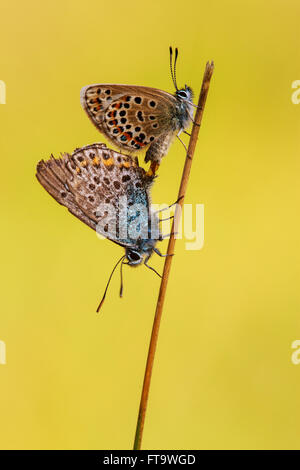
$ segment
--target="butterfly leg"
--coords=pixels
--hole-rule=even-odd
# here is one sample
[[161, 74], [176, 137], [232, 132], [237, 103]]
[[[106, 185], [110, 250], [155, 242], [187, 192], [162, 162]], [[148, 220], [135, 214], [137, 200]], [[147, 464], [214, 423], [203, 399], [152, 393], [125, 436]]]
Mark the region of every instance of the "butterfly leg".
[[[182, 140], [181, 140], [179, 136], [182, 131], [182, 128], [176, 136], [180, 142], [181, 142], [185, 149], [187, 158], [191, 159], [191, 158], [188, 154], [188, 150], [186, 146]], [[182, 132], [186, 133], [185, 131]]]
[[184, 142], [180, 139], [179, 134], [176, 135], [176, 136], [180, 142], [181, 142], [184, 147], [186, 152], [187, 152], [188, 149], [187, 148]]
[[159, 249], [155, 248], [153, 248], [153, 251], [161, 257], [175, 256], [173, 255], [175, 254], [162, 254]]
[[159, 210], [155, 213], [157, 214], [158, 213], [169, 209], [175, 205], [182, 199], [185, 197], [183, 195], [181, 196], [173, 203], [167, 207]]
[[162, 219], [159, 220], [159, 222], [161, 222], [169, 220], [175, 217], [174, 216], [173, 214], [172, 216]]
[[162, 236], [161, 235], [160, 241], [161, 241], [168, 238], [172, 235], [174, 235], [174, 236], [178, 234], [178, 232], [172, 232], [172, 233]]
[[161, 278], [162, 278], [161, 274], [160, 274], [152, 267], [147, 264], [147, 260], [146, 259], [144, 263], [145, 265], [145, 266], [154, 272]]
[[189, 136], [190, 138], [191, 134], [190, 133], [184, 130], [183, 133]]
[[193, 118], [193, 115], [192, 117], [188, 111], [187, 112], [192, 122], [195, 126], [200, 127], [200, 124], [196, 123]]
[[193, 107], [198, 109], [203, 110], [203, 107], [202, 106], [198, 106], [194, 104], [194, 103], [189, 101], [188, 103], [193, 106]]

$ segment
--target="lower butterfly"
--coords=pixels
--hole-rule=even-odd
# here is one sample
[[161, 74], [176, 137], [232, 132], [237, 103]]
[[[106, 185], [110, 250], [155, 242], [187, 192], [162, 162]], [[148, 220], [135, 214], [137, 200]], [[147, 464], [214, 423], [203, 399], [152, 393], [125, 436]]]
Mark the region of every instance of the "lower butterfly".
[[[105, 290], [103, 298], [98, 307], [97, 312], [103, 303], [110, 280], [117, 266], [121, 263], [121, 281], [123, 263], [134, 267], [143, 264], [157, 273], [147, 262], [154, 252], [164, 257], [156, 247], [157, 242], [163, 239], [159, 226], [159, 216], [150, 209], [150, 190], [154, 177], [147, 174], [143, 168], [139, 166], [137, 160], [109, 149], [103, 143], [95, 143], [75, 150], [71, 155], [67, 153], [57, 159], [52, 156], [48, 161], [41, 160], [37, 166], [37, 179], [50, 195], [58, 202], [68, 208], [71, 213], [90, 227], [106, 238], [125, 248], [125, 253], [119, 260], [112, 271]], [[123, 283], [121, 282], [120, 296], [122, 295]]]

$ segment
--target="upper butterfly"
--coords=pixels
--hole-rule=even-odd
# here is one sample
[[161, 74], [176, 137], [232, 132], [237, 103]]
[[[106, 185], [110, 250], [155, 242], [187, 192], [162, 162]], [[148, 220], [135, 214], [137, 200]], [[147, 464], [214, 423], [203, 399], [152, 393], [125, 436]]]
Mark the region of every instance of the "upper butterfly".
[[176, 78], [176, 63], [178, 55], [177, 47], [175, 53], [174, 67], [172, 67], [172, 50], [170, 46], [170, 64], [172, 80], [176, 89], [174, 95], [161, 90], [149, 87], [112, 84], [101, 84], [89, 85], [81, 89], [81, 103], [94, 125], [117, 147], [130, 153], [146, 149], [145, 162], [151, 161], [151, 171], [154, 175], [160, 163], [162, 157], [166, 155], [175, 135], [179, 138], [180, 133], [188, 128], [193, 118], [193, 93], [191, 88], [186, 85], [183, 89], [178, 89]]

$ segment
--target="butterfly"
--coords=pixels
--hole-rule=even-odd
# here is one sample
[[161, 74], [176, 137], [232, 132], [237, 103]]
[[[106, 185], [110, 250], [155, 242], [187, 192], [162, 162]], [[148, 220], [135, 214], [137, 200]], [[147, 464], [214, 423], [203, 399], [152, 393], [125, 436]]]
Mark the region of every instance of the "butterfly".
[[[137, 159], [123, 155], [108, 148], [102, 143], [96, 143], [75, 150], [71, 155], [66, 153], [57, 159], [52, 156], [47, 162], [42, 160], [38, 163], [36, 176], [39, 182], [54, 199], [69, 210], [76, 217], [103, 236], [121, 246], [125, 249], [125, 253], [116, 264], [110, 276], [103, 298], [98, 307], [97, 312], [103, 303], [110, 280], [118, 264], [121, 263], [121, 281], [122, 279], [122, 265], [137, 266], [143, 264], [160, 276], [147, 262], [154, 252], [164, 257], [156, 247], [156, 243], [163, 239], [159, 226], [159, 217], [150, 207], [150, 190], [155, 176], [149, 176], [143, 168], [138, 165]], [[120, 295], [122, 295], [123, 283], [121, 283]]]
[[193, 107], [197, 107], [192, 103], [193, 95], [192, 90], [188, 85], [178, 90], [176, 76], [176, 64], [179, 50], [175, 49], [174, 67], [172, 63], [172, 50], [170, 46], [170, 65], [172, 80], [176, 90], [174, 95], [164, 91], [150, 87], [113, 84], [97, 84], [85, 86], [81, 91], [81, 103], [88, 116], [97, 129], [106, 136], [109, 141], [120, 149], [132, 153], [147, 149], [145, 157], [145, 162], [151, 161], [150, 173], [155, 174], [162, 157], [166, 155], [174, 137], [176, 135], [185, 147], [179, 136], [183, 130], [185, 133], [193, 118]]

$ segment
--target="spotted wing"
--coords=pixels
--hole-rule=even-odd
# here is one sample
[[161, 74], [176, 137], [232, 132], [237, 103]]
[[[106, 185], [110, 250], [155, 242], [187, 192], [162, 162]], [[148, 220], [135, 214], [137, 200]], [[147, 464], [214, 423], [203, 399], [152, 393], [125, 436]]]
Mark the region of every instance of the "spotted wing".
[[[143, 168], [139, 167], [136, 161], [129, 156], [125, 156], [107, 148], [103, 143], [90, 145], [76, 150], [72, 155], [64, 154], [61, 159], [56, 159], [52, 156], [48, 161], [40, 161], [37, 166], [37, 178], [41, 184], [56, 201], [68, 208], [71, 213], [92, 228], [111, 240], [123, 246], [133, 246], [132, 240], [127, 237], [120, 239], [119, 233], [112, 233], [108, 228], [115, 226], [120, 217], [120, 210], [119, 203], [122, 196], [126, 196], [127, 203], [129, 206], [139, 201], [149, 208], [148, 192], [153, 179], [147, 176]], [[109, 214], [107, 208], [111, 206], [116, 209]], [[100, 223], [105, 219], [105, 224]]]
[[104, 84], [85, 86], [81, 91], [81, 103], [94, 125], [116, 146], [131, 152], [135, 152], [146, 147], [163, 134], [176, 132], [176, 105], [177, 101], [174, 96], [164, 91], [148, 87]]

